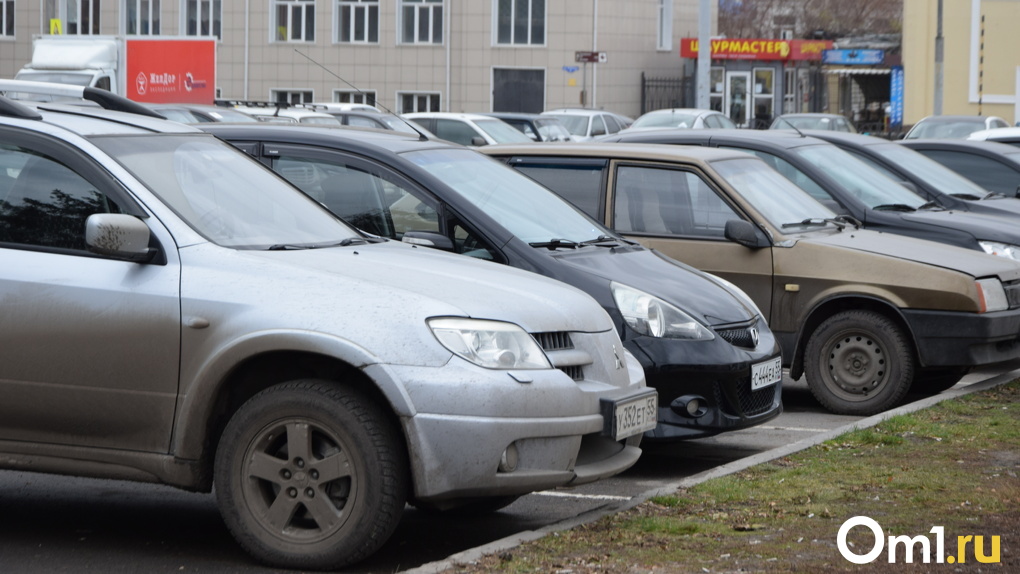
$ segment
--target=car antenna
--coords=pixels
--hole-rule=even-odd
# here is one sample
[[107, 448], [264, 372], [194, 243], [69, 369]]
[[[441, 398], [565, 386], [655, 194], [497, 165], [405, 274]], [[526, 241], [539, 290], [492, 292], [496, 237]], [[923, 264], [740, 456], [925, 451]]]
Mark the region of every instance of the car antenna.
[[807, 137], [803, 134], [799, 128], [787, 119], [785, 118], [780, 118], [780, 120], [781, 120], [788, 125], [799, 134], [801, 138]]
[[[301, 51], [295, 48], [294, 51], [325, 71], [337, 79], [343, 82], [355, 90], [360, 94], [366, 93], [356, 86], [346, 80], [331, 70], [330, 70]], [[398, 118], [402, 121], [417, 133], [421, 141], [428, 141], [429, 139], [424, 133], [410, 122], [401, 116], [395, 113], [377, 101], [374, 103], [385, 111]]]

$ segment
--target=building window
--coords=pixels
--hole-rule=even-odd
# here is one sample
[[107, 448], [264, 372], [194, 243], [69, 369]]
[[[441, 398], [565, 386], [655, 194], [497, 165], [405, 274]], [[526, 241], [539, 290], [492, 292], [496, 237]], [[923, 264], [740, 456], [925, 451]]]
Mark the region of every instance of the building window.
[[272, 0], [273, 8], [273, 24], [275, 31], [274, 37], [276, 41], [285, 42], [314, 42], [315, 14], [315, 0]]
[[186, 0], [184, 8], [185, 25], [184, 26], [185, 34], [189, 36], [215, 36], [222, 40], [222, 0]]
[[546, 0], [495, 0], [497, 5], [494, 11], [496, 18], [495, 28], [497, 36], [496, 43], [503, 45], [545, 45]]
[[443, 43], [443, 0], [400, 0], [400, 15], [401, 43], [439, 44]]
[[277, 102], [295, 104], [310, 103], [314, 101], [314, 95], [312, 90], [271, 90], [271, 97], [272, 101]]
[[721, 67], [712, 67], [710, 70], [710, 108], [715, 111], [722, 112], [723, 105], [724, 85], [725, 69]]
[[375, 106], [376, 102], [376, 95], [375, 91], [351, 91], [335, 90], [333, 93], [333, 101], [340, 103], [348, 103], [363, 104]]
[[657, 40], [657, 50], [672, 50], [673, 20], [673, 0], [658, 0], [658, 17]]
[[337, 5], [338, 23], [337, 41], [345, 43], [377, 43], [379, 32], [379, 0], [339, 0]]
[[100, 0], [45, 0], [44, 19], [49, 34], [82, 35], [92, 35], [100, 33]]
[[15, 33], [15, 11], [14, 6], [15, 0], [0, 0], [0, 37], [14, 37]]
[[400, 108], [397, 113], [426, 112], [440, 112], [440, 93], [424, 93], [400, 92], [397, 99], [400, 104]]
[[160, 35], [160, 0], [126, 0], [125, 14], [125, 33], [129, 35]]

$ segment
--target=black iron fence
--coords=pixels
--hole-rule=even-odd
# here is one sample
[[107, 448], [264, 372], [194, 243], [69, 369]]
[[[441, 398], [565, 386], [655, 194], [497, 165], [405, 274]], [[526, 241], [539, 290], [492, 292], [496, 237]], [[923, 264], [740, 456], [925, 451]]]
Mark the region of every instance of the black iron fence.
[[641, 114], [658, 109], [692, 107], [687, 103], [693, 101], [694, 78], [688, 77], [664, 77], [650, 78], [642, 71], [641, 78]]

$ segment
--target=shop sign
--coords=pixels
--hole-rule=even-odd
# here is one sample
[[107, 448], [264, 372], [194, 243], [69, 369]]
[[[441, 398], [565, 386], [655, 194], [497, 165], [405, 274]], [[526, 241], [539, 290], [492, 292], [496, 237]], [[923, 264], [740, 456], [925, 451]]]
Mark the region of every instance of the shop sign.
[[822, 63], [827, 64], [850, 65], [881, 65], [884, 61], [885, 55], [884, 50], [876, 49], [833, 49], [823, 51]]
[[[823, 52], [832, 48], [834, 42], [825, 40], [788, 40], [766, 39], [737, 39], [719, 38], [711, 40], [712, 59], [717, 60], [821, 60]], [[699, 43], [697, 38], [683, 38], [681, 42], [680, 55], [685, 58], [697, 58]]]

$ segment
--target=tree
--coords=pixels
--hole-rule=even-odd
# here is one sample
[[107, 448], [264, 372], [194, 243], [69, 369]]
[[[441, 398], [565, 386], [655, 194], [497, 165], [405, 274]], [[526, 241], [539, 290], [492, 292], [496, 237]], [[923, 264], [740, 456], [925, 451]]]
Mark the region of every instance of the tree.
[[890, 34], [901, 33], [903, 0], [720, 0], [718, 24], [719, 33], [734, 38], [779, 38], [783, 31], [791, 31], [794, 38], [811, 38], [820, 34], [827, 38], [833, 38], [874, 34]]

